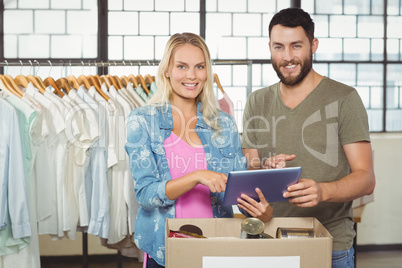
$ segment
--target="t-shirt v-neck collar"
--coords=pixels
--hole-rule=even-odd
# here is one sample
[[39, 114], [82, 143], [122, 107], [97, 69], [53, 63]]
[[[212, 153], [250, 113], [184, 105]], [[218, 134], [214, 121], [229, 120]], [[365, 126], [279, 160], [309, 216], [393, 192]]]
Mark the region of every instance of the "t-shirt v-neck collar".
[[298, 107], [302, 107], [304, 103], [310, 99], [312, 95], [314, 95], [316, 91], [320, 89], [321, 88], [323, 83], [327, 80], [327, 77], [323, 77], [323, 78], [313, 90], [296, 106], [297, 107], [291, 108], [285, 104], [281, 96], [280, 87], [280, 83], [279, 81], [276, 85], [276, 91], [277, 97], [279, 101], [283, 108], [291, 112], [295, 111], [301, 108]]

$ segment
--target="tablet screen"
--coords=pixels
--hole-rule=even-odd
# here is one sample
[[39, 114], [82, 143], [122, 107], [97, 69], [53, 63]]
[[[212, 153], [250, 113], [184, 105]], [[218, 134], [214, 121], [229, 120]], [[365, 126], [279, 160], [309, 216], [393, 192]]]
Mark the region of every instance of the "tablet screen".
[[290, 168], [274, 169], [246, 170], [247, 171], [233, 171], [229, 173], [224, 198], [224, 205], [237, 205], [237, 200], [243, 193], [251, 197], [259, 202], [258, 194], [255, 192], [255, 188], [259, 188], [261, 190], [268, 202], [275, 202], [286, 201], [289, 199], [283, 197], [283, 193], [287, 191], [287, 187], [298, 182], [302, 168], [300, 167], [288, 167]]

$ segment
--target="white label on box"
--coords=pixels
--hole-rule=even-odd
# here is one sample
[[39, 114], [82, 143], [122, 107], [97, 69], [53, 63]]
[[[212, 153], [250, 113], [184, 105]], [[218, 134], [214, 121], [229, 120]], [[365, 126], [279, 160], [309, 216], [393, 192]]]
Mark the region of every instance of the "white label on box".
[[256, 267], [283, 268], [300, 268], [300, 256], [290, 256], [266, 257], [268, 256], [260, 257], [229, 257], [227, 256], [223, 257], [207, 256], [203, 256], [203, 264], [202, 268], [217, 268], [228, 267], [233, 268]]

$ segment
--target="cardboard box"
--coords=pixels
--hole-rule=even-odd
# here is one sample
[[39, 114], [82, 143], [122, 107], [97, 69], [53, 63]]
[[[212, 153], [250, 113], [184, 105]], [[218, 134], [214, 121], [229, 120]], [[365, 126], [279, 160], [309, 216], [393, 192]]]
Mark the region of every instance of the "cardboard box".
[[[318, 220], [314, 218], [273, 218], [270, 222], [266, 224], [264, 232], [274, 237], [276, 236], [276, 231], [278, 227], [296, 228], [314, 228], [316, 238], [278, 239], [240, 239], [241, 229], [241, 222], [245, 219], [237, 218], [224, 219], [222, 218], [214, 219], [168, 219], [166, 223], [165, 235], [166, 245], [166, 267], [171, 268], [198, 268], [229, 267], [233, 268], [240, 267], [269, 267], [281, 267], [320, 268], [331, 267], [332, 251], [332, 236]], [[181, 226], [186, 224], [190, 224], [198, 226], [203, 232], [207, 239], [201, 238], [168, 238], [169, 230], [177, 231]], [[259, 262], [260, 266], [251, 264]]]

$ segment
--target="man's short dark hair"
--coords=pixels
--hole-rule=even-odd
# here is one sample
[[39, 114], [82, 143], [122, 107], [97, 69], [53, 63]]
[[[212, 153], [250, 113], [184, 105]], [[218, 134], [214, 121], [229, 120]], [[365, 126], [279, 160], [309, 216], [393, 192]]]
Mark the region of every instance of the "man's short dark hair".
[[274, 15], [269, 25], [269, 37], [271, 36], [271, 32], [273, 27], [278, 24], [287, 27], [294, 28], [300, 26], [303, 28], [311, 44], [314, 38], [314, 27], [315, 29], [314, 23], [309, 14], [303, 10], [299, 8], [288, 8], [280, 11]]

